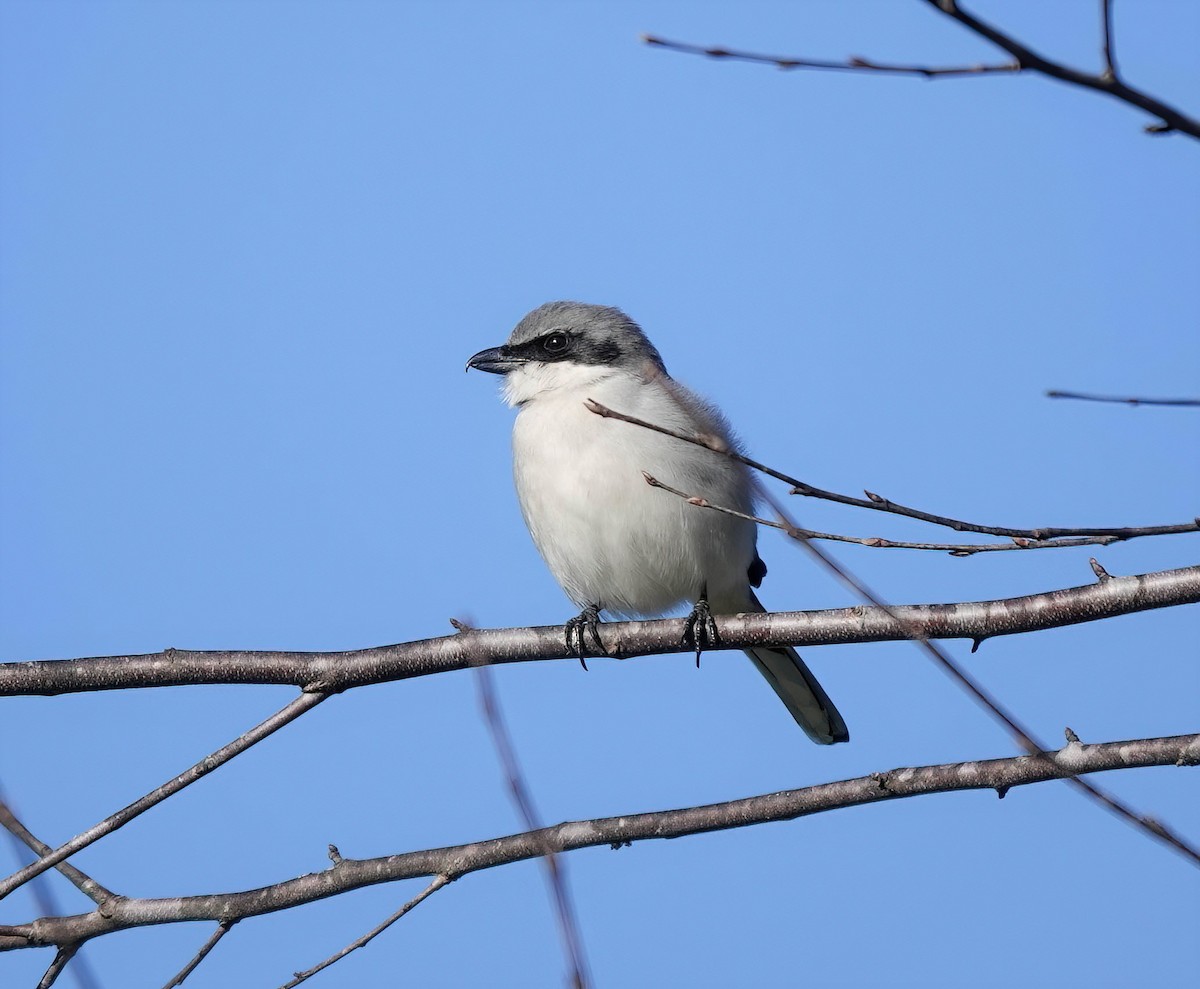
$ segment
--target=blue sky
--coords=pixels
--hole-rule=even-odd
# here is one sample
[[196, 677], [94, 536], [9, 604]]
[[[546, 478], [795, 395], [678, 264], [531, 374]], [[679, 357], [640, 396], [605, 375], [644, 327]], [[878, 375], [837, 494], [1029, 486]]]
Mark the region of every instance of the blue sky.
[[[489, 626], [560, 623], [573, 610], [534, 552], [511, 492], [506, 411], [490, 378], [461, 371], [472, 352], [501, 342], [523, 312], [553, 297], [621, 305], [645, 326], [675, 376], [719, 402], [755, 456], [818, 484], [1000, 524], [1151, 524], [1194, 518], [1200, 470], [1195, 413], [1048, 401], [1047, 387], [1172, 396], [1198, 393], [1199, 146], [1185, 137], [1147, 138], [1137, 111], [1039, 78], [923, 80], [797, 73], [685, 57], [639, 45], [638, 33], [799, 55], [955, 63], [994, 59], [987, 46], [918, 3], [67, 3], [0, 2], [0, 659], [19, 660], [196, 648], [342, 649], [446, 634], [451, 615]], [[740, 831], [572, 854], [567, 863], [596, 985], [1185, 985], [1194, 974], [1195, 870], [1056, 784], [1010, 793], [933, 796]], [[884, 644], [805, 653], [852, 727], [849, 746], [812, 747], [738, 654], [685, 657], [502, 668], [495, 675], [523, 765], [546, 822], [692, 805], [916, 764], [1010, 755], [1013, 744], [911, 645]], [[467, 673], [361, 689], [336, 699], [75, 859], [119, 893], [148, 896], [251, 888], [322, 868], [328, 842], [359, 858], [520, 831]], [[179, 688], [3, 702], [0, 783], [33, 831], [56, 845], [222, 745], [290, 699], [285, 688]], [[1054, 743], [1068, 724], [1088, 742], [1196, 731], [1195, 608], [988, 642], [967, 667]], [[537, 863], [469, 875], [313, 985], [561, 986], [565, 964]], [[420, 887], [408, 882], [241, 924], [187, 984], [275, 986], [373, 926]], [[837, 556], [894, 603], [988, 599], [1089, 582], [1088, 550], [952, 558], [851, 547]], [[1179, 1], [1117, 5], [1118, 55], [1129, 80], [1197, 112], [1199, 7]], [[105, 986], [160, 985], [194, 953], [209, 929], [178, 926], [119, 934], [83, 949]], [[1096, 3], [977, 3], [1030, 44], [1088, 67], [1098, 60]], [[764, 603], [780, 611], [855, 603], [776, 533], [763, 533]], [[1109, 776], [1104, 784], [1196, 839], [1200, 834], [1194, 773], [1163, 769]], [[1194, 564], [1196, 538], [1111, 546], [1095, 554], [1115, 574]], [[862, 535], [942, 538], [910, 524], [801, 502], [802, 522]], [[0, 956], [0, 982], [34, 985], [48, 953]], [[27, 889], [0, 907], [0, 923], [27, 921], [37, 912]], [[57, 879], [64, 910], [90, 905]]]

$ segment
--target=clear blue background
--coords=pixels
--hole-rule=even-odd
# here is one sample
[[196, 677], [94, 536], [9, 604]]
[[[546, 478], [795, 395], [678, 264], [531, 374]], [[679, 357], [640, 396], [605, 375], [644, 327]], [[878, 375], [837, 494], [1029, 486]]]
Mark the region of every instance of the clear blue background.
[[[13, 660], [217, 647], [339, 649], [445, 634], [451, 615], [489, 626], [560, 623], [571, 611], [522, 528], [509, 478], [509, 420], [490, 377], [462, 374], [469, 354], [502, 341], [523, 312], [553, 297], [619, 304], [644, 324], [676, 376], [721, 403], [755, 455], [817, 484], [1008, 525], [1182, 522], [1198, 513], [1197, 413], [1048, 401], [1050, 386], [1166, 396], [1199, 392], [1200, 144], [1142, 135], [1146, 117], [1120, 104], [1035, 77], [943, 80], [794, 73], [687, 57], [639, 45], [639, 32], [790, 54], [956, 63], [998, 59], [984, 43], [919, 3], [112, 3], [10, 2], [0, 4], [1, 657]], [[568, 867], [596, 985], [1192, 985], [1198, 874], [1181, 859], [1057, 785], [909, 800], [765, 827], [570, 855]], [[909, 644], [809, 650], [807, 656], [851, 723], [852, 744], [820, 750], [806, 741], [740, 655], [613, 662], [533, 664], [495, 674], [524, 766], [545, 822], [692, 805], [916, 764], [1010, 755], [1012, 742]], [[464, 673], [358, 690], [334, 700], [74, 860], [121, 894], [151, 896], [253, 888], [324, 867], [327, 842], [359, 858], [521, 831], [480, 716], [473, 677]], [[56, 845], [199, 759], [288, 701], [290, 689], [174, 689], [3, 701], [0, 781], [33, 831]], [[1088, 742], [1197, 730], [1196, 609], [1180, 609], [987, 643], [967, 666], [1052, 743], [1069, 724]], [[565, 969], [539, 864], [528, 863], [464, 877], [314, 986], [559, 986]], [[423, 885], [414, 880], [242, 923], [188, 982], [188, 986], [275, 986], [370, 928]], [[973, 557], [844, 548], [837, 555], [895, 603], [992, 598], [1090, 582], [1086, 550]], [[1179, 0], [1117, 5], [1118, 57], [1132, 82], [1198, 111], [1200, 6]], [[209, 935], [210, 924], [116, 934], [83, 949], [105, 986], [161, 986]], [[1099, 64], [1097, 3], [977, 3], [1032, 45], [1090, 68]], [[854, 600], [774, 532], [762, 534], [766, 604], [777, 609], [838, 607]], [[1169, 768], [1108, 776], [1104, 784], [1200, 840], [1196, 772]], [[1095, 554], [1115, 574], [1194, 564], [1200, 540], [1183, 537], [1108, 547]], [[862, 535], [945, 538], [902, 521], [799, 502], [801, 521]], [[0, 956], [3, 985], [34, 985], [50, 952]], [[28, 888], [0, 907], [0, 923], [38, 915]], [[91, 904], [55, 878], [64, 910]]]

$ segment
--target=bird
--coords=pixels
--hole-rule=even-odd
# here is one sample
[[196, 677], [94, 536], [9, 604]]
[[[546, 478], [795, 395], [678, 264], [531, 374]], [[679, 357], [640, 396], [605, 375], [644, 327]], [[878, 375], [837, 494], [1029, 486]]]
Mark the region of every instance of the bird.
[[[688, 435], [708, 437], [714, 446], [737, 452], [740, 448], [722, 412], [669, 376], [661, 355], [637, 323], [617, 307], [556, 300], [537, 307], [519, 321], [505, 344], [473, 354], [466, 367], [503, 376], [503, 398], [517, 411], [512, 434], [513, 474], [521, 512], [537, 550], [569, 599], [583, 611], [564, 625], [567, 645], [584, 661], [586, 634], [604, 650], [597, 628], [601, 613], [618, 618], [658, 617], [684, 605], [693, 605], [684, 636], [698, 651], [717, 637], [711, 615], [765, 612], [755, 593], [767, 570], [757, 551], [757, 526], [752, 520], [691, 505], [688, 500], [648, 484], [646, 474], [692, 496], [750, 517], [756, 500], [757, 485], [748, 466], [719, 452], [591, 411], [591, 403]], [[744, 650], [807, 736], [821, 745], [849, 740], [846, 722], [807, 666], [792, 647], [756, 647]]]

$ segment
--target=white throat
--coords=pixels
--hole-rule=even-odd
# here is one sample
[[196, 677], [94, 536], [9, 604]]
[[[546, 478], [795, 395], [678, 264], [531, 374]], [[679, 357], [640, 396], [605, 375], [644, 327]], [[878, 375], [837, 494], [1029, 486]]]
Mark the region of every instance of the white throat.
[[611, 366], [584, 364], [563, 361], [551, 363], [534, 362], [518, 366], [506, 375], [503, 391], [505, 401], [512, 407], [521, 406], [537, 398], [554, 394], [581, 392], [619, 373]]

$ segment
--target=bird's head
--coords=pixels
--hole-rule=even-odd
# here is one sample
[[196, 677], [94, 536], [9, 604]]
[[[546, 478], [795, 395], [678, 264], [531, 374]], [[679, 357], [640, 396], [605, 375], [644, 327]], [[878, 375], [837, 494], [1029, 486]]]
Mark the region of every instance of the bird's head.
[[666, 373], [660, 355], [636, 323], [618, 308], [559, 300], [544, 304], [526, 315], [517, 325], [505, 345], [478, 352], [467, 363], [467, 367], [504, 375], [506, 400], [513, 405], [521, 405], [547, 392], [586, 387], [615, 374], [649, 375]]

